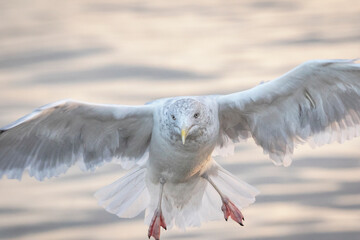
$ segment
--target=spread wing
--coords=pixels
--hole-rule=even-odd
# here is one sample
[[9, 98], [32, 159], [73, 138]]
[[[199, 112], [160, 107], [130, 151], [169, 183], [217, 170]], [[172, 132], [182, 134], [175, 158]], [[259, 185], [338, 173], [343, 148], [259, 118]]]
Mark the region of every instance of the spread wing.
[[137, 106], [105, 105], [97, 105], [66, 100], [44, 106], [11, 124], [0, 129], [0, 179], [4, 174], [11, 178], [21, 179], [24, 170], [28, 169], [30, 175], [40, 180], [58, 175], [65, 172], [69, 167], [79, 161], [86, 170], [92, 170], [96, 167], [115, 158], [119, 159], [122, 164], [134, 164], [142, 158], [146, 158], [147, 150], [151, 137], [153, 122], [153, 105]]
[[219, 105], [220, 133], [218, 144], [223, 147], [229, 140], [236, 142], [242, 139], [253, 137], [256, 143], [263, 148], [264, 152], [278, 165], [289, 165], [291, 161], [290, 157], [296, 144], [309, 141], [317, 145], [338, 141], [340, 142], [360, 135], [360, 65], [351, 60], [317, 60], [304, 63], [277, 79], [260, 85], [249, 90], [228, 95], [218, 96], [217, 101]]

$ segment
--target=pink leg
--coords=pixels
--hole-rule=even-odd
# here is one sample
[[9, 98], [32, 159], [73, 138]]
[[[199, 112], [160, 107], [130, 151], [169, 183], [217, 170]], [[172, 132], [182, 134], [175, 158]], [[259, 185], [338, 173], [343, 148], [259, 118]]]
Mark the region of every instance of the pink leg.
[[243, 215], [241, 212], [235, 205], [232, 201], [230, 201], [228, 197], [222, 194], [222, 193], [217, 187], [214, 183], [209, 177], [209, 176], [205, 174], [205, 175], [202, 176], [210, 183], [219, 194], [222, 200], [223, 206], [222, 204], [221, 210], [223, 211], [225, 220], [227, 221], [230, 215], [231, 218], [242, 226], [244, 226], [243, 221], [245, 220]]
[[148, 238], [154, 237], [154, 239], [158, 240], [160, 239], [160, 235], [161, 227], [163, 227], [166, 231], [167, 229], [165, 221], [165, 220], [162, 214], [161, 205], [163, 189], [164, 183], [165, 185], [165, 181], [164, 179], [160, 179], [160, 184], [161, 184], [159, 201], [157, 209], [155, 211], [149, 227], [148, 234]]
[[244, 226], [243, 221], [244, 221], [244, 217], [240, 210], [226, 197], [223, 197], [222, 202], [223, 200], [222, 211], [223, 211], [225, 220], [227, 221], [229, 216], [235, 221], [241, 225], [242, 226]]
[[159, 227], [163, 227], [166, 231], [166, 225], [161, 209], [157, 209], [154, 214], [153, 219], [152, 217], [151, 223], [149, 227], [148, 234], [149, 240], [151, 236], [158, 240], [160, 239], [160, 232], [161, 228]]

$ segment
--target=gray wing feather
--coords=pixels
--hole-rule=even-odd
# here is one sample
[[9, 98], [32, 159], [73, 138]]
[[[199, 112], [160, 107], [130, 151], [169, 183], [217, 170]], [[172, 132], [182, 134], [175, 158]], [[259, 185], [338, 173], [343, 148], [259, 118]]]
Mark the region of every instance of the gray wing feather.
[[291, 161], [290, 156], [293, 152], [295, 145], [307, 141], [319, 145], [336, 141], [340, 142], [360, 135], [360, 65], [351, 60], [315, 60], [304, 63], [277, 79], [260, 85], [252, 89], [245, 91], [217, 97], [221, 128], [218, 142], [220, 146], [226, 145], [229, 140], [236, 142], [242, 139], [253, 137], [256, 143], [261, 146], [266, 154], [278, 165], [289, 165]]
[[97, 105], [66, 100], [44, 106], [11, 124], [0, 129], [0, 179], [4, 174], [11, 178], [16, 178], [20, 179], [24, 170], [28, 169], [30, 175], [40, 180], [64, 173], [69, 167], [79, 161], [86, 170], [92, 170], [96, 167], [115, 158], [120, 160], [120, 162], [133, 164], [146, 155], [151, 136], [153, 121], [153, 106]]

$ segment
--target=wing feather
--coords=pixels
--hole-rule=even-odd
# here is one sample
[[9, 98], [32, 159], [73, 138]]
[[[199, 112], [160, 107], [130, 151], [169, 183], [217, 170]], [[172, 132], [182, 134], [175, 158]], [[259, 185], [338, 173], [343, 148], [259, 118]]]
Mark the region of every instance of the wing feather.
[[40, 180], [64, 173], [68, 168], [79, 161], [85, 170], [93, 170], [98, 166], [115, 158], [125, 163], [133, 165], [146, 154], [151, 135], [153, 123], [153, 106], [149, 105], [141, 106], [99, 105], [85, 103], [68, 100], [64, 100], [38, 108], [28, 115], [1, 129], [0, 136], [0, 177], [5, 174], [10, 178], [16, 178], [20, 179], [24, 170], [28, 169], [30, 175]]
[[360, 135], [360, 65], [351, 60], [313, 60], [301, 65], [275, 80], [267, 82], [249, 90], [228, 95], [218, 96], [217, 100], [219, 105], [219, 115], [221, 127], [218, 143], [221, 147], [231, 141], [235, 142], [252, 136], [257, 144], [261, 146], [266, 154], [278, 165], [289, 165], [291, 161], [290, 156], [297, 144], [309, 141], [314, 145], [320, 145], [336, 141], [341, 142]]

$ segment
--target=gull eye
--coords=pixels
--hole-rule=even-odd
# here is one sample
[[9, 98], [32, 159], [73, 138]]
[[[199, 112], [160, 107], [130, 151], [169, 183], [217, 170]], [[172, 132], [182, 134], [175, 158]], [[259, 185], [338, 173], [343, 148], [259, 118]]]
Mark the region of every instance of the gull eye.
[[194, 118], [198, 118], [200, 114], [199, 113], [195, 113], [194, 116]]
[[175, 120], [176, 120], [176, 117], [173, 115], [171, 115], [172, 119]]

